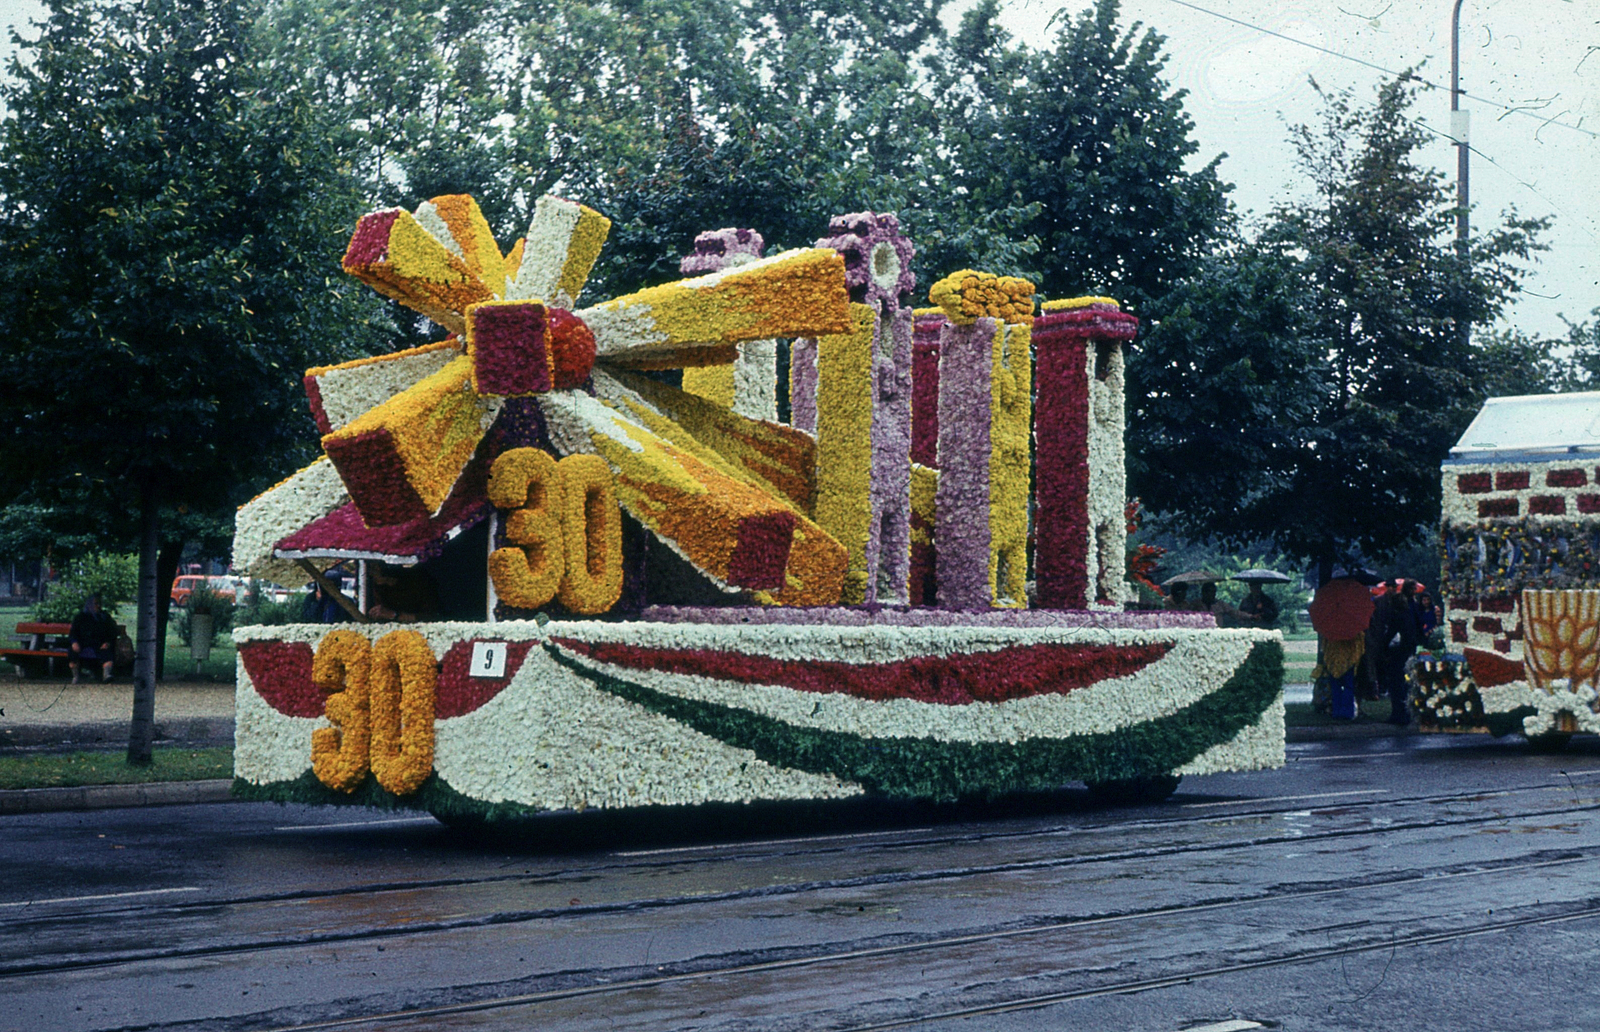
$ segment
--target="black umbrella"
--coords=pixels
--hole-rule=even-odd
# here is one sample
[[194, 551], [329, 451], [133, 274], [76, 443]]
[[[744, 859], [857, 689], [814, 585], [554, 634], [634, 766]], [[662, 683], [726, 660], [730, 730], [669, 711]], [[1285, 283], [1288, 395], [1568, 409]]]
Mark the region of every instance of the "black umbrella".
[[1222, 575], [1200, 570], [1181, 573], [1163, 582], [1163, 587], [1170, 587], [1180, 584], [1210, 584], [1219, 582], [1227, 578]]

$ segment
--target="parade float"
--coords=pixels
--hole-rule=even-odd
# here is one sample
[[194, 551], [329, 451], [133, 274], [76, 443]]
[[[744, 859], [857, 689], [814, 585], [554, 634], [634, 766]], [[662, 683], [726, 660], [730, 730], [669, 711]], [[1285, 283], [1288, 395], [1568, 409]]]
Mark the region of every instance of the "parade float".
[[702, 233], [681, 265], [687, 278], [586, 306], [577, 301], [610, 229], [602, 214], [554, 196], [539, 200], [526, 236], [503, 254], [471, 197], [449, 196], [362, 217], [342, 261], [345, 271], [438, 324], [446, 336], [431, 345], [307, 371], [304, 383], [324, 455], [238, 510], [234, 566], [266, 581], [339, 588], [325, 573], [337, 564], [357, 575], [340, 624], [239, 627], [235, 793], [249, 799], [419, 807], [449, 819], [486, 820], [552, 811], [876, 796], [948, 800], [1086, 783], [1109, 794], [1163, 796], [1183, 774], [1276, 767], [1284, 762], [1281, 640], [1275, 632], [1217, 629], [1209, 614], [1126, 612], [1122, 353], [1138, 322], [1105, 297], [1036, 303], [1030, 282], [963, 270], [931, 285], [930, 308], [912, 310], [914, 248], [891, 214], [837, 216], [815, 246], [764, 257], [761, 235], [741, 228]]
[[1421, 657], [1412, 668], [1413, 694], [1424, 729], [1522, 733], [1541, 746], [1559, 746], [1578, 731], [1600, 731], [1600, 709], [1595, 692], [1600, 671], [1600, 394], [1531, 395], [1488, 399], [1443, 464], [1440, 566], [1449, 652]]
[[1600, 731], [1596, 691], [1600, 662], [1600, 393], [1489, 398], [1442, 465], [1441, 578], [1449, 652], [1421, 657], [1412, 667], [1413, 695], [1423, 728], [1435, 730], [1487, 730], [1497, 734], [1522, 733], [1538, 744], [1560, 745], [1573, 733]]

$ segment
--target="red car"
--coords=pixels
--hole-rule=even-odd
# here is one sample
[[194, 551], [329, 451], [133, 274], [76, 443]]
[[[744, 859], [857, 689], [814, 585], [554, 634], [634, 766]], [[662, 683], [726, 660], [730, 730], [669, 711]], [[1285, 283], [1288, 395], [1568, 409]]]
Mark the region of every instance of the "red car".
[[206, 584], [214, 594], [232, 600], [236, 597], [238, 578], [226, 576], [181, 575], [175, 579], [171, 592], [171, 599], [174, 604], [185, 605], [193, 591], [202, 584]]

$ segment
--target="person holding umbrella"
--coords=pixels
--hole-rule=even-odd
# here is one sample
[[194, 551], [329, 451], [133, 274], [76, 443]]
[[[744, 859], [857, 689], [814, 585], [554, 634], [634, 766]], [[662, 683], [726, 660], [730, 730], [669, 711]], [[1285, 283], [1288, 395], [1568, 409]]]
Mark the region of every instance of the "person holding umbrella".
[[1231, 579], [1248, 584], [1248, 593], [1235, 610], [1242, 626], [1270, 629], [1276, 627], [1280, 612], [1277, 602], [1265, 594], [1263, 588], [1266, 583], [1290, 583], [1291, 577], [1269, 569], [1250, 569], [1235, 575]]
[[1366, 652], [1366, 633], [1374, 611], [1372, 596], [1359, 574], [1341, 572], [1320, 587], [1309, 608], [1312, 625], [1319, 635], [1319, 661], [1313, 672], [1313, 678], [1328, 677], [1330, 685], [1331, 715], [1337, 719], [1354, 720], [1357, 715], [1355, 684], [1356, 671]]

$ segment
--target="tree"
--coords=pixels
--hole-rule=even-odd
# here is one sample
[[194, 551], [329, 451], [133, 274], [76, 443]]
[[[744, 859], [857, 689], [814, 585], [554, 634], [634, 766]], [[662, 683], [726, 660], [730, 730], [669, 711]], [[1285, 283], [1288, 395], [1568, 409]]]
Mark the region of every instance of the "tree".
[[969, 199], [973, 218], [994, 210], [1016, 217], [1015, 234], [1038, 241], [1030, 272], [1048, 297], [1108, 293], [1139, 310], [1189, 274], [1228, 225], [1227, 185], [1216, 176], [1221, 154], [1193, 172], [1185, 165], [1200, 147], [1190, 136], [1194, 125], [1183, 108], [1184, 90], [1171, 90], [1164, 78], [1163, 36], [1136, 23], [1125, 30], [1118, 27], [1119, 0], [1101, 0], [1075, 20], [1063, 22], [1051, 49], [1014, 48], [1008, 35], [994, 23], [999, 0], [983, 0], [967, 14], [941, 62], [934, 89], [943, 119], [941, 146], [949, 151], [947, 175], [954, 193]]
[[[1291, 138], [1312, 193], [1273, 211], [1258, 239], [1224, 260], [1225, 275], [1193, 278], [1173, 299], [1222, 295], [1216, 307], [1161, 304], [1135, 373], [1137, 406], [1166, 405], [1172, 384], [1192, 377], [1197, 398], [1228, 398], [1228, 378], [1248, 386], [1232, 404], [1195, 407], [1188, 426], [1160, 414], [1138, 417], [1158, 425], [1151, 451], [1138, 455], [1135, 483], [1154, 508], [1171, 513], [1186, 533], [1244, 538], [1268, 535], [1284, 550], [1329, 567], [1345, 555], [1388, 555], [1438, 518], [1439, 464], [1505, 369], [1506, 346], [1473, 344], [1464, 329], [1491, 322], [1515, 293], [1544, 221], [1510, 218], [1459, 250], [1451, 237], [1456, 207], [1439, 174], [1416, 163], [1425, 132], [1407, 116], [1416, 81], [1406, 75], [1381, 85], [1371, 106], [1357, 106], [1349, 93], [1325, 93], [1322, 123], [1294, 128]], [[1238, 277], [1269, 267], [1283, 270], [1261, 299], [1276, 316], [1264, 328], [1239, 324], [1254, 305], [1236, 299]], [[1250, 357], [1250, 369], [1229, 368], [1221, 379], [1196, 366], [1220, 344]], [[1200, 460], [1210, 445], [1221, 463], [1239, 463], [1239, 470], [1217, 474]], [[1220, 477], [1233, 491], [1209, 490]], [[1254, 461], [1253, 444], [1271, 446]], [[1240, 431], [1255, 439], [1250, 448], [1239, 442]]]
[[157, 565], [163, 508], [224, 512], [304, 460], [315, 435], [295, 375], [312, 363], [361, 353], [382, 315], [332, 271], [360, 205], [313, 107], [291, 89], [266, 94], [252, 63], [252, 10], [239, 0], [147, 0], [138, 4], [53, 0], [36, 39], [22, 39], [10, 82], [0, 89], [8, 114], [0, 130], [0, 374], [11, 393], [0, 419], [0, 486], [47, 503], [55, 486], [80, 479], [136, 517], [140, 562], [138, 656], [129, 762], [149, 762], [157, 646]]

